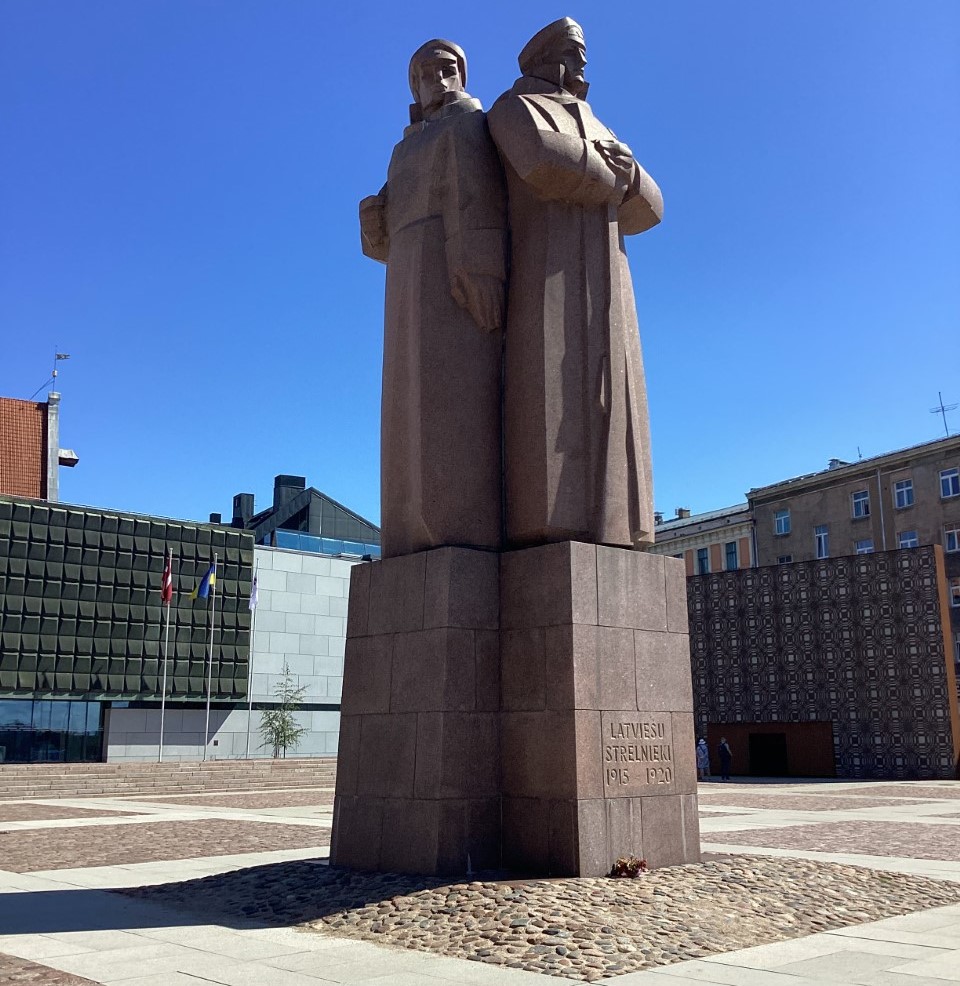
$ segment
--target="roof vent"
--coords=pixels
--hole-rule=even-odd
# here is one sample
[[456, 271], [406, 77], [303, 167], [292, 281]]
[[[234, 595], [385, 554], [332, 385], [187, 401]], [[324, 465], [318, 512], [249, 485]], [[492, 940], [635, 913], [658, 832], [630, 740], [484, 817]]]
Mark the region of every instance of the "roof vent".
[[831, 458], [828, 463], [828, 470], [834, 470], [849, 465], [850, 463], [844, 460], [837, 458]]

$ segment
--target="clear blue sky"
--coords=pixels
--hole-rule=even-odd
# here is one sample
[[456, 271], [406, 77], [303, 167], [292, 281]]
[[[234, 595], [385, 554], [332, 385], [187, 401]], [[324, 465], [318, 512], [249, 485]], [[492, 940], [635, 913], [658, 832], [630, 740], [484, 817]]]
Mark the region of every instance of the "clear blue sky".
[[489, 105], [517, 76], [516, 55], [536, 29], [567, 13], [586, 29], [592, 104], [661, 185], [667, 206], [663, 225], [630, 241], [651, 408], [657, 508], [707, 510], [738, 502], [748, 488], [824, 467], [830, 457], [866, 456], [943, 435], [941, 420], [927, 412], [938, 397], [959, 402], [960, 270], [960, 4], [953, 0], [831, 0], [550, 4], [538, 2], [328, 4], [313, 0], [2, 0], [0, 21], [0, 395], [28, 398], [48, 374], [55, 347], [73, 355], [62, 367], [62, 443], [80, 453], [80, 466], [61, 475], [63, 500], [204, 520], [212, 509], [229, 514], [232, 494], [251, 490], [267, 506], [275, 472], [296, 473], [375, 521], [379, 518], [378, 451], [383, 269], [359, 253], [357, 201], [378, 189], [407, 117], [406, 66], [412, 51], [431, 36], [449, 36], [468, 51], [470, 91]]

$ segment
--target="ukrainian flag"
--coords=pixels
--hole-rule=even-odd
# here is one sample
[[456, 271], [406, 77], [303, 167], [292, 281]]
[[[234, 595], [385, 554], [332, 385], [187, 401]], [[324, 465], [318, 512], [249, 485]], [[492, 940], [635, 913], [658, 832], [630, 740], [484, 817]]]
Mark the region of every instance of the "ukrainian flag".
[[211, 588], [216, 586], [216, 564], [212, 564], [201, 580], [197, 587], [190, 593], [190, 599], [195, 601], [198, 597], [204, 599], [208, 598]]

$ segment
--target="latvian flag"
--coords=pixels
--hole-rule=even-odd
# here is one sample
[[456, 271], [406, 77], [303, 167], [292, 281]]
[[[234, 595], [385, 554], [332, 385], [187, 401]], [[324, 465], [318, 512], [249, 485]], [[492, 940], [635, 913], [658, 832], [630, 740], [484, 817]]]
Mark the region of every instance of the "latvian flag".
[[162, 578], [161, 598], [163, 603], [169, 605], [172, 599], [173, 592], [172, 579], [172, 554], [168, 547], [165, 552], [164, 566]]

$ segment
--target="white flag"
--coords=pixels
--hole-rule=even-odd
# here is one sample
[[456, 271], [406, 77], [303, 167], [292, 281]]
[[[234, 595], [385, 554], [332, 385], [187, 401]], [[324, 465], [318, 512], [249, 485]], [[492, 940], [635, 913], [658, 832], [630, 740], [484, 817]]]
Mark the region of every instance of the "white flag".
[[250, 612], [256, 609], [258, 602], [258, 583], [257, 574], [255, 573], [248, 605]]

